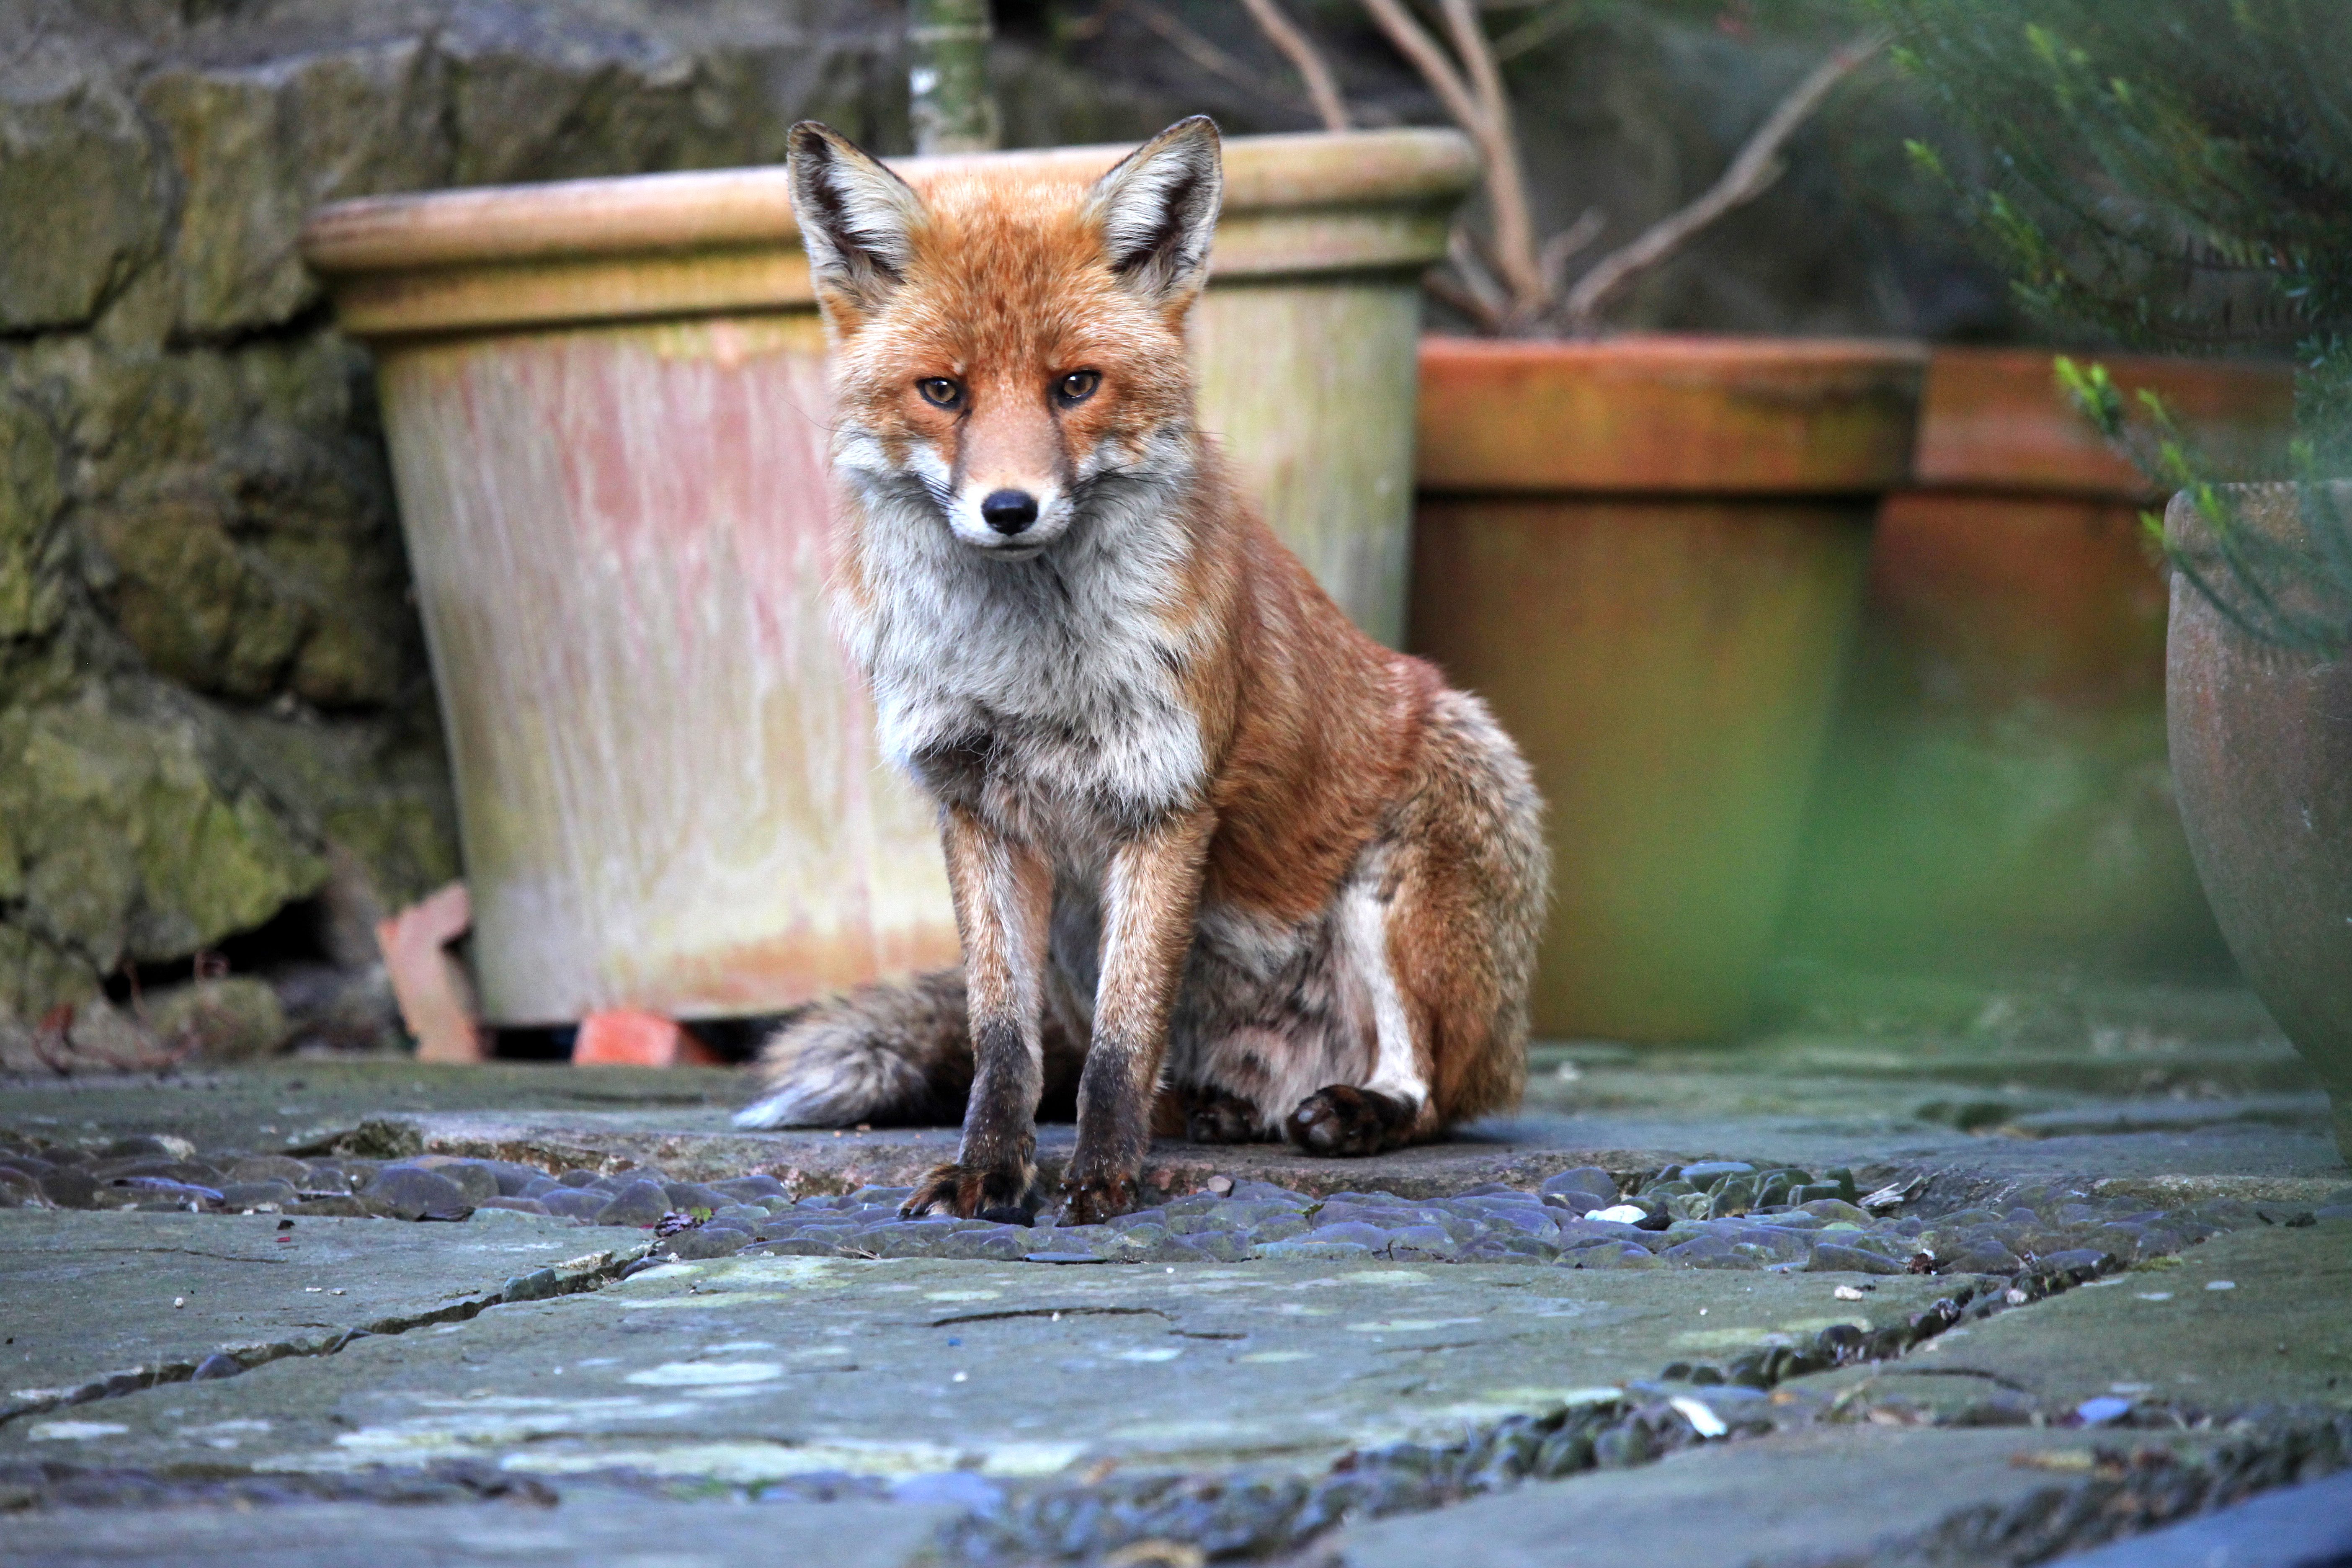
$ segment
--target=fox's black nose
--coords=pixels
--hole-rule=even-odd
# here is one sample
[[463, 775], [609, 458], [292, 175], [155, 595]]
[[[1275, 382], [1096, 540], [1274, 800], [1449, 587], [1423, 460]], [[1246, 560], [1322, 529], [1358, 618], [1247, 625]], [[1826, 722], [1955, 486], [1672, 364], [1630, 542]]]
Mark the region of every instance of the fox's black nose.
[[1009, 536], [1022, 532], [1037, 519], [1038, 507], [1035, 498], [1024, 490], [1003, 489], [991, 493], [981, 502], [981, 516], [994, 531]]

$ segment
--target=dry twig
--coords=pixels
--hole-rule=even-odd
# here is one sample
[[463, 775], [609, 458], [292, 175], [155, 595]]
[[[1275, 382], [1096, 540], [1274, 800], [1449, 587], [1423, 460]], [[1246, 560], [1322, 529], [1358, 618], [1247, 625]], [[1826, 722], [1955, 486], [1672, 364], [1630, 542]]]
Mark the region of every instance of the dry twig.
[[[1882, 34], [1864, 35], [1832, 54], [1801, 81], [1751, 135], [1722, 175], [1704, 195], [1600, 260], [1570, 289], [1565, 276], [1568, 262], [1598, 237], [1605, 219], [1589, 210], [1569, 229], [1538, 244], [1531, 203], [1498, 65], [1501, 50], [1485, 37], [1473, 0], [1436, 0], [1451, 51], [1415, 16], [1404, 0], [1361, 0], [1390, 42], [1415, 68], [1482, 153], [1491, 223], [1486, 237], [1458, 229], [1448, 249], [1454, 277], [1433, 272], [1427, 281], [1433, 292], [1491, 333], [1527, 332], [1554, 322], [1576, 336], [1595, 332], [1602, 308], [1633, 279], [1666, 259], [1707, 226], [1764, 192], [1784, 170], [1779, 152], [1838, 85], [1877, 54], [1886, 41]], [[1528, 47], [1530, 23], [1505, 42]]]
[[1885, 35], [1871, 34], [1855, 39], [1823, 60], [1781, 101], [1751, 136], [1717, 182], [1702, 195], [1596, 263], [1569, 292], [1559, 311], [1563, 326], [1571, 335], [1589, 336], [1598, 330], [1600, 312], [1608, 300], [1635, 277], [1664, 261], [1710, 224], [1763, 193], [1786, 169], [1779, 151], [1840, 83], [1876, 55], [1885, 43]]
[[1244, 89], [1255, 96], [1280, 102], [1286, 95], [1279, 89], [1169, 11], [1146, 0], [1112, 0], [1103, 10], [1124, 9], [1207, 71]]
[[1595, 241], [1606, 226], [1606, 215], [1598, 207], [1588, 207], [1569, 228], [1547, 239], [1538, 256], [1549, 298], [1558, 299], [1566, 291], [1567, 263]]
[[1453, 49], [1451, 56], [1400, 0], [1362, 0], [1365, 6], [1391, 43], [1418, 70], [1461, 128], [1480, 146], [1493, 231], [1492, 260], [1510, 303], [1507, 318], [1497, 330], [1519, 330], [1538, 318], [1548, 302], [1534, 234], [1526, 179], [1498, 69], [1470, 0], [1440, 0]]
[[1305, 34], [1286, 16], [1275, 0], [1244, 0], [1259, 28], [1290, 63], [1305, 83], [1312, 105], [1326, 132], [1339, 132], [1350, 129], [1350, 120], [1332, 71]]

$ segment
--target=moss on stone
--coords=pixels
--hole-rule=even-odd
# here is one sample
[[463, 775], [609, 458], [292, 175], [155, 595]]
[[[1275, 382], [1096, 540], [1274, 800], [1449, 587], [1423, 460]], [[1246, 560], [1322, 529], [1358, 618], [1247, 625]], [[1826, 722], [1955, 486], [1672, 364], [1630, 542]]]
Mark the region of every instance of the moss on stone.
[[0, 1025], [14, 1020], [30, 1024], [56, 1005], [81, 1005], [100, 994], [100, 976], [87, 961], [22, 926], [0, 920]]
[[277, 994], [267, 983], [249, 977], [227, 976], [194, 982], [147, 994], [142, 1003], [144, 1027], [158, 1041], [168, 1047], [192, 1043], [202, 1059], [217, 1062], [244, 1060], [269, 1054], [288, 1040], [289, 1020]]
[[52, 528], [63, 501], [60, 470], [62, 458], [56, 437], [37, 411], [8, 388], [0, 385], [0, 640], [41, 637], [54, 627], [65, 606], [53, 574], [44, 570]]
[[199, 726], [114, 712], [95, 691], [84, 702], [0, 716], [0, 752], [16, 760], [0, 773], [0, 808], [12, 817], [20, 889], [11, 920], [103, 973], [124, 959], [154, 960], [182, 955], [261, 923], [286, 903], [317, 889], [326, 866], [254, 786], [226, 783], [202, 748]]
[[89, 320], [113, 288], [156, 247], [165, 212], [154, 188], [152, 146], [131, 107], [110, 83], [67, 62], [41, 61], [36, 57], [10, 72], [12, 91], [0, 92], [0, 213], [39, 216], [20, 242], [0, 244], [0, 328], [15, 331], [69, 325]]

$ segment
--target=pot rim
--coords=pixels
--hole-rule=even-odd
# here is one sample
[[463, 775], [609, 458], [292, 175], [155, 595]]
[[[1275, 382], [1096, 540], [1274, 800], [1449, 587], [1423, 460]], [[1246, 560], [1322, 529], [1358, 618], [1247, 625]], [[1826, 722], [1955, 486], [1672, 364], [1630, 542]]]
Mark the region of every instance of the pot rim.
[[1425, 497], [1438, 495], [1853, 497], [1880, 493], [1907, 483], [1928, 345], [1906, 339], [1793, 338], [1661, 333], [1567, 342], [1423, 337], [1416, 485]]
[[1454, 361], [1463, 368], [1539, 366], [1551, 363], [1599, 367], [1622, 365], [1634, 371], [1663, 373], [1715, 369], [1821, 368], [1856, 365], [1924, 371], [1931, 357], [1931, 345], [1916, 339], [1628, 331], [1594, 339], [1497, 339], [1432, 333], [1420, 340], [1423, 363]]
[[[502, 185], [360, 198], [322, 206], [303, 226], [299, 249], [310, 265], [330, 277], [475, 264], [611, 257], [739, 247], [798, 247], [784, 165], [772, 165]], [[1366, 132], [1299, 133], [1234, 138], [1223, 142], [1227, 216], [1307, 209], [1451, 202], [1475, 182], [1479, 164], [1470, 140], [1451, 129], [1407, 128]], [[1124, 142], [882, 161], [917, 185], [957, 174], [1008, 173], [1046, 183], [1077, 183], [1105, 171], [1134, 148]]]

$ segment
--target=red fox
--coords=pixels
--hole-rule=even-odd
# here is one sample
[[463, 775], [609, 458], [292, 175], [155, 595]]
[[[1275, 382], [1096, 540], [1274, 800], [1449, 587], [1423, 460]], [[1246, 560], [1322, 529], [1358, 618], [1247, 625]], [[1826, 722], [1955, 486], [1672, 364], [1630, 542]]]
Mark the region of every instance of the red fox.
[[1208, 118], [1174, 125], [1086, 187], [971, 172], [936, 174], [919, 192], [826, 126], [803, 121], [790, 132], [789, 178], [829, 337], [838, 410], [832, 458], [845, 501], [835, 613], [870, 683], [883, 751], [936, 800], [964, 966], [815, 1005], [765, 1045], [766, 1096], [736, 1118], [753, 1127], [945, 1120], [961, 1113], [959, 1158], [927, 1173], [902, 1212], [1027, 1222], [1037, 1212], [1034, 1120], [1044, 1095], [1075, 1091], [1077, 1141], [1059, 1191], [1068, 1224], [1129, 1211], [1154, 1132], [1219, 1142], [1286, 1138], [1309, 1153], [1368, 1155], [1516, 1101], [1524, 1083], [1528, 994], [1549, 869], [1530, 770], [1480, 702], [1356, 629], [1241, 494], [1197, 422], [1184, 334], [1222, 204], [1221, 140]]

